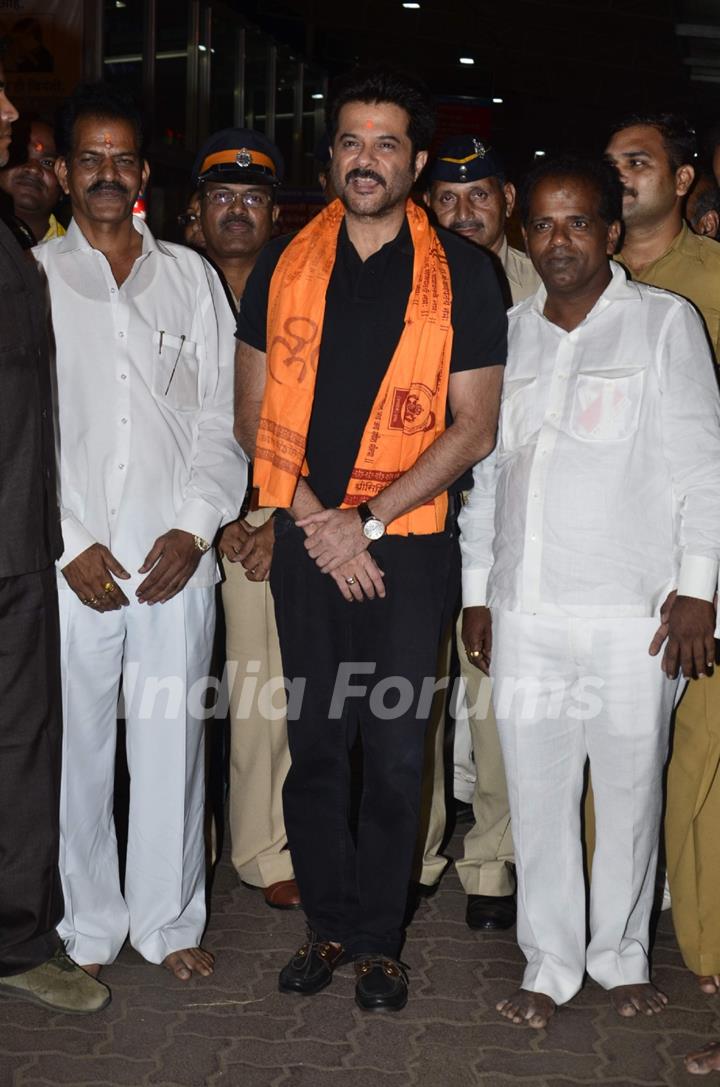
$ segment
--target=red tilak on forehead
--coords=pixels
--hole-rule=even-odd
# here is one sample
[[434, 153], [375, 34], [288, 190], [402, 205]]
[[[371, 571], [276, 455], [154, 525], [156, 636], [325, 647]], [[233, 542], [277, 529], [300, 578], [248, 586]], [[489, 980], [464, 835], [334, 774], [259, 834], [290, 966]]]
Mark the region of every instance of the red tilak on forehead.
[[112, 140], [110, 132], [104, 132], [104, 142], [106, 147], [112, 146]]
[[368, 129], [371, 129], [375, 127], [373, 121], [369, 119], [365, 123], [364, 127]]
[[34, 145], [34, 150], [39, 153], [43, 151], [44, 149], [44, 145], [40, 142], [36, 142]]

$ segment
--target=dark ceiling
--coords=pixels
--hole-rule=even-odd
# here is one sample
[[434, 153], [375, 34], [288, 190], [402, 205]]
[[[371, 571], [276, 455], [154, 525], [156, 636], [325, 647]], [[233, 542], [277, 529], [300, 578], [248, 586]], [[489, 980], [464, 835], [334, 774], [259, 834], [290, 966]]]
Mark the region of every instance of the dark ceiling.
[[[502, 105], [494, 105], [494, 142], [501, 144], [508, 158], [522, 169], [536, 148], [598, 150], [613, 120], [630, 112], [663, 109], [681, 110], [701, 129], [720, 118], [720, 0], [493, 0], [419, 0], [419, 10], [405, 10], [401, 0], [248, 0], [237, 0], [235, 7], [255, 23], [335, 75], [359, 62], [386, 61], [419, 73], [435, 93], [504, 99]], [[460, 55], [474, 58], [472, 67], [459, 64]]]

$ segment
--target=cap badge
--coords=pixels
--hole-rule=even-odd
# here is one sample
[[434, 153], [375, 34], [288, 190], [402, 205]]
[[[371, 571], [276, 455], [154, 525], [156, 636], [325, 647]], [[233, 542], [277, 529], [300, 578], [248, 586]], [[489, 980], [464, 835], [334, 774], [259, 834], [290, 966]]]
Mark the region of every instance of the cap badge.
[[245, 147], [237, 152], [236, 159], [236, 164], [241, 167], [246, 168], [252, 164], [252, 157], [250, 152]]
[[475, 152], [480, 158], [484, 158], [487, 153], [487, 150], [485, 146], [481, 141], [476, 138], [472, 138], [472, 142]]

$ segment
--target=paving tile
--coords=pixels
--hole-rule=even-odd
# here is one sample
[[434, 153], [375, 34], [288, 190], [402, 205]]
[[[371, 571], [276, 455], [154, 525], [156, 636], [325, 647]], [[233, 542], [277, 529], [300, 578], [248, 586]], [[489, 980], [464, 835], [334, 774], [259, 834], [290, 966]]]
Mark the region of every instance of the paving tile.
[[[304, 939], [304, 916], [269, 910], [258, 894], [241, 886], [225, 857], [216, 874], [206, 945], [218, 955], [215, 975], [183, 985], [127, 948], [103, 976], [113, 990], [113, 1004], [97, 1017], [70, 1017], [8, 999], [0, 999], [0, 1087], [339, 1087], [585, 1087], [688, 1087], [698, 1081], [683, 1070], [682, 1055], [720, 1035], [720, 1000], [705, 997], [681, 962], [668, 913], [660, 918], [654, 953], [655, 977], [672, 1002], [658, 1019], [622, 1020], [611, 1011], [606, 993], [590, 981], [568, 1008], [560, 1011], [547, 1031], [537, 1032], [501, 1021], [494, 1009], [495, 1002], [520, 982], [523, 960], [512, 931], [485, 935], [470, 931], [464, 923], [465, 896], [453, 871], [448, 872], [437, 895], [421, 903], [402, 955], [410, 967], [410, 1003], [401, 1013], [385, 1016], [365, 1015], [355, 1005], [353, 967], [340, 967], [329, 989], [308, 999], [278, 993], [277, 971]], [[461, 845], [456, 837], [450, 847], [456, 853]]]

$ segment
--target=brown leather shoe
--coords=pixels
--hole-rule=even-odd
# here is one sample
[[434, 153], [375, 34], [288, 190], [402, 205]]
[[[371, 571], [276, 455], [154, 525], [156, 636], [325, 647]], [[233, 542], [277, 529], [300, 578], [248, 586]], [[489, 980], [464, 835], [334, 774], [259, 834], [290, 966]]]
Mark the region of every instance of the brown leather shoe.
[[291, 879], [277, 882], [262, 889], [265, 900], [270, 907], [281, 910], [294, 910], [302, 908], [299, 889], [295, 880]]

